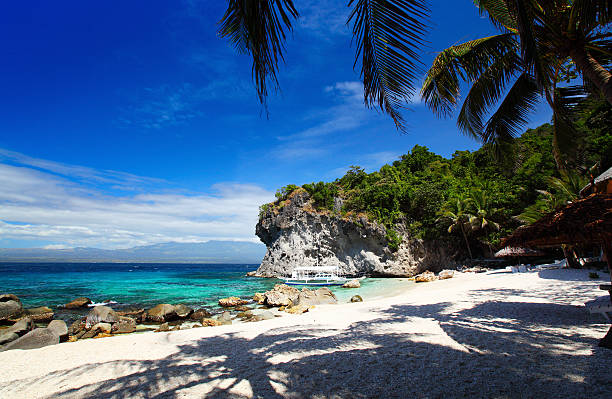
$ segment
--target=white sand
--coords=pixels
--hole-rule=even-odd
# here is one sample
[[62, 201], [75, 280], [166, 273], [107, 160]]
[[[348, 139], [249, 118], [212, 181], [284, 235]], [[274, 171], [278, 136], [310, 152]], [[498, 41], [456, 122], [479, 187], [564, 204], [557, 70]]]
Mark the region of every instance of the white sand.
[[537, 273], [510, 274], [506, 273], [464, 274], [450, 280], [421, 284], [399, 296], [361, 303], [323, 306], [303, 315], [289, 316], [263, 322], [162, 333], [149, 333], [67, 343], [28, 351], [0, 352], [0, 398], [75, 397], [121, 398], [126, 397], [158, 398], [225, 397], [297, 398], [306, 397], [360, 398], [364, 397], [397, 398], [422, 397], [554, 397], [583, 398], [612, 397], [612, 351], [596, 346], [609, 327], [602, 316], [589, 314], [580, 304], [604, 294], [597, 287], [602, 281], [588, 281], [587, 271], [551, 270]]

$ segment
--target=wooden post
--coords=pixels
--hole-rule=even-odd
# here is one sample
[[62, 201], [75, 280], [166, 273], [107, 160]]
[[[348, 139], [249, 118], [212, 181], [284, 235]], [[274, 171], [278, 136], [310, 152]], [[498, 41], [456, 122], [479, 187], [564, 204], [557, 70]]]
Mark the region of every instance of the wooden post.
[[[603, 244], [603, 251], [606, 258], [608, 269], [610, 277], [612, 283], [612, 241], [609, 237], [605, 237]], [[600, 340], [598, 346], [612, 349], [612, 324], [606, 335]], [[612, 299], [612, 291], [611, 293], [611, 301]]]

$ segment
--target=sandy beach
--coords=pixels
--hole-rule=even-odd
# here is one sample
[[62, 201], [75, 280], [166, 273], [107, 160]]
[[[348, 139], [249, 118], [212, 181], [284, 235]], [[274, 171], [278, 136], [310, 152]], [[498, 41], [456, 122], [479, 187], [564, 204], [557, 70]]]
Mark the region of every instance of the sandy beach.
[[0, 352], [0, 398], [123, 398], [260, 397], [264, 398], [469, 397], [553, 397], [586, 398], [609, 397], [612, 384], [612, 351], [596, 346], [609, 327], [602, 315], [590, 315], [581, 304], [604, 294], [596, 287], [609, 276], [600, 272], [601, 280], [589, 280], [587, 270], [549, 270], [516, 274], [499, 271], [482, 274], [460, 274], [452, 279], [420, 284], [401, 295], [358, 303], [320, 306], [304, 315], [291, 315], [261, 322], [160, 333], [146, 333], [68, 343], [27, 351]]

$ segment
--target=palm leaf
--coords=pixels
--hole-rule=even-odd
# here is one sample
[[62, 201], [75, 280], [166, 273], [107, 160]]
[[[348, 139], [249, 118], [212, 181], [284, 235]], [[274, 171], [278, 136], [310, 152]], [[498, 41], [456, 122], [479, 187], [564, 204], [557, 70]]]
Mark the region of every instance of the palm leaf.
[[540, 92], [534, 79], [526, 73], [522, 73], [517, 79], [507, 94], [495, 113], [491, 116], [481, 137], [484, 142], [495, 143], [510, 141], [514, 137], [521, 133], [521, 129], [528, 121], [528, 114], [534, 109], [538, 102], [540, 96]]
[[417, 79], [420, 69], [418, 58], [419, 49], [423, 46], [428, 10], [423, 0], [350, 0], [349, 6], [355, 4], [346, 24], [353, 22], [352, 32], [356, 42], [356, 54], [354, 67], [361, 61], [361, 74], [364, 85], [364, 101], [367, 107], [377, 107], [382, 111], [390, 115], [398, 129], [404, 130], [405, 126], [401, 111], [415, 90], [414, 83]]
[[265, 107], [270, 81], [274, 89], [278, 88], [277, 74], [279, 61], [284, 61], [284, 42], [286, 38], [285, 29], [292, 30], [291, 19], [296, 19], [299, 15], [291, 0], [258, 1], [252, 0], [229, 0], [228, 7], [220, 22], [218, 32], [221, 37], [227, 38], [239, 52], [251, 55], [253, 59], [252, 72], [259, 100]]
[[498, 29], [507, 31], [516, 32], [517, 24], [515, 19], [511, 12], [507, 2], [503, 0], [474, 0], [475, 5], [479, 8], [480, 14], [482, 15], [486, 12], [488, 15], [490, 20]]
[[502, 34], [469, 41], [449, 48], [439, 53], [427, 73], [421, 90], [421, 94], [427, 106], [438, 116], [448, 116], [453, 112], [459, 97], [459, 80], [472, 80], [476, 79], [487, 70], [492, 63], [508, 54], [516, 51], [516, 44], [512, 34]]
[[612, 0], [576, 0], [571, 3], [570, 17], [568, 30], [570, 30], [576, 26], [579, 26], [582, 31], [589, 31], [598, 27], [602, 27], [612, 22]]

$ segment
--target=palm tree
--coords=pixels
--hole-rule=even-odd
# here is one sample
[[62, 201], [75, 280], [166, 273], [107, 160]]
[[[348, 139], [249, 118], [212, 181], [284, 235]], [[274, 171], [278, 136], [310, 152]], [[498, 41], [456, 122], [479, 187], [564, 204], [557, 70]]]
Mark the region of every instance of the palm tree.
[[[405, 126], [401, 111], [416, 89], [414, 83], [419, 77], [419, 50], [423, 45], [426, 28], [425, 21], [429, 13], [424, 0], [348, 0], [348, 7], [352, 8], [347, 24], [352, 24], [352, 31], [356, 47], [354, 69], [359, 63], [364, 86], [364, 101], [367, 107], [376, 107], [390, 116], [398, 129], [404, 130]], [[253, 58], [252, 73], [259, 99], [265, 108], [269, 85], [274, 90], [278, 89], [277, 73], [280, 62], [284, 61], [286, 31], [292, 31], [292, 21], [298, 18], [299, 14], [292, 0], [228, 0], [228, 7], [220, 23], [219, 35], [228, 39], [239, 52], [249, 54]]]
[[451, 222], [448, 228], [448, 232], [451, 233], [457, 230], [461, 231], [463, 237], [471, 260], [473, 257], [467, 236], [467, 232], [472, 230], [471, 220], [475, 217], [468, 210], [469, 200], [459, 196], [455, 201], [448, 204], [444, 210], [442, 216], [437, 220]]
[[[457, 105], [460, 95], [460, 80], [470, 82], [471, 86], [457, 117], [457, 124], [461, 131], [486, 143], [501, 143], [509, 141], [518, 134], [540, 98], [544, 97], [553, 110], [555, 159], [559, 168], [565, 168], [560, 154], [570, 146], [574, 133], [571, 111], [583, 100], [586, 94], [602, 94], [612, 105], [612, 79], [609, 70], [612, 57], [612, 41], [609, 26], [612, 21], [612, 0], [561, 0], [557, 1], [531, 0], [475, 0], [481, 12], [486, 14], [501, 33], [452, 46], [438, 54], [427, 74], [421, 92], [425, 102], [438, 116], [449, 116]], [[569, 82], [575, 73], [574, 65], [583, 79], [583, 84], [566, 87], [557, 87], [561, 81]], [[494, 110], [489, 118], [484, 118]]]

